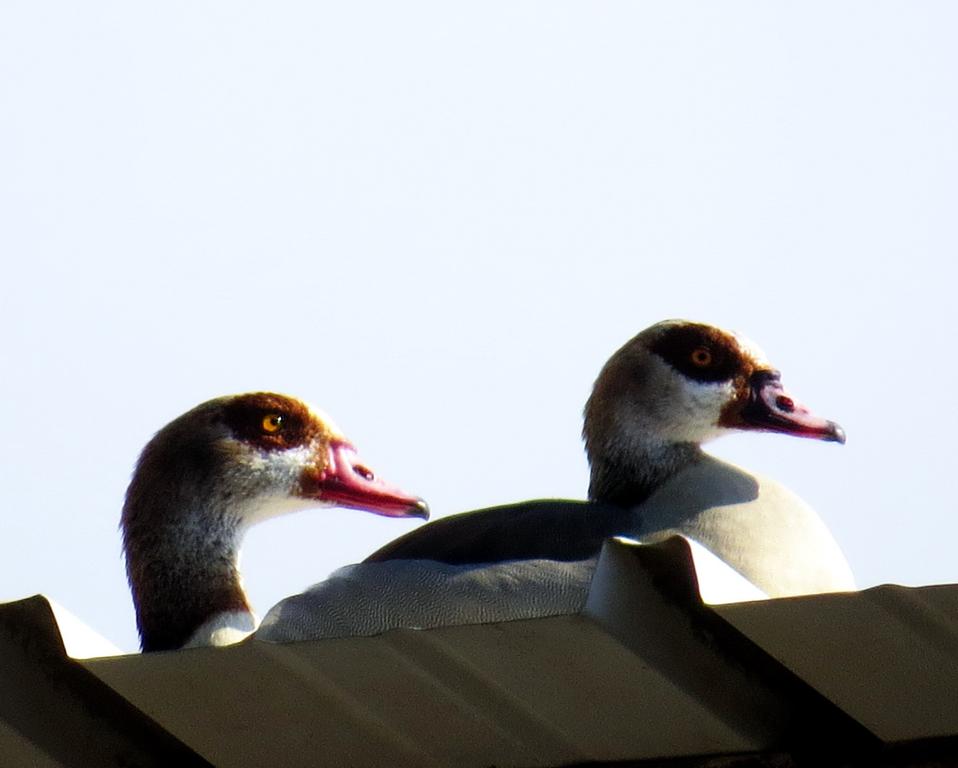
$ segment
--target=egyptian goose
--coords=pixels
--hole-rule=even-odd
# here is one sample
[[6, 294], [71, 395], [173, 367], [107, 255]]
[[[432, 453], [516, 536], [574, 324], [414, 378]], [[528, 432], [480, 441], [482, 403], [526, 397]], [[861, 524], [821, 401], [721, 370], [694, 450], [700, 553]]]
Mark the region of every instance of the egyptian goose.
[[678, 532], [694, 538], [769, 595], [777, 596], [852, 589], [854, 584], [848, 564], [822, 520], [803, 501], [779, 484], [714, 458], [702, 450], [702, 443], [735, 430], [767, 431], [842, 443], [846, 435], [836, 423], [817, 417], [784, 390], [780, 376], [757, 347], [739, 335], [708, 325], [682, 320], [668, 320], [644, 330], [612, 355], [601, 371], [585, 407], [583, 435], [591, 471], [588, 503], [555, 500], [525, 502], [443, 518], [409, 533], [372, 554], [366, 562], [400, 559], [431, 559], [453, 564], [480, 563], [539, 558], [571, 561], [594, 556], [608, 536], [623, 535], [645, 540]]
[[381, 481], [359, 459], [355, 450], [328, 418], [295, 398], [268, 392], [221, 397], [197, 406], [162, 428], [143, 449], [126, 495], [121, 522], [126, 564], [143, 651], [158, 651], [198, 645], [219, 645], [235, 642], [254, 630], [257, 622], [243, 589], [238, 564], [239, 546], [248, 527], [265, 519], [311, 506], [344, 506], [393, 517], [429, 517], [425, 502]]
[[378, 633], [394, 627], [425, 627], [537, 617], [578, 610], [584, 602], [596, 557], [605, 539], [619, 535], [646, 541], [682, 533], [739, 573], [766, 595], [779, 596], [854, 589], [849, 565], [823, 522], [803, 501], [779, 484], [712, 457], [703, 451], [700, 444], [734, 430], [768, 431], [842, 443], [845, 435], [839, 425], [816, 416], [785, 392], [779, 374], [754, 345], [735, 334], [708, 325], [672, 319], [647, 328], [617, 351], [603, 367], [585, 408], [584, 439], [591, 470], [589, 501], [537, 500], [459, 514], [427, 524], [390, 543], [359, 564], [345, 567], [304, 593], [283, 600], [270, 611], [256, 637], [264, 640], [283, 641]]

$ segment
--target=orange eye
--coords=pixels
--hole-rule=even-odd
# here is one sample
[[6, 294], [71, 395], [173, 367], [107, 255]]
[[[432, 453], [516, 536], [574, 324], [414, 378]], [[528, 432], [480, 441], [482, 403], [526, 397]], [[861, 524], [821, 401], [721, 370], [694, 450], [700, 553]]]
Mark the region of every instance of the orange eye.
[[703, 347], [695, 349], [690, 356], [691, 362], [695, 365], [703, 368], [709, 366], [712, 362], [713, 358], [710, 349]]
[[272, 434], [279, 432], [283, 425], [284, 420], [282, 414], [271, 413], [263, 417], [261, 424], [261, 426], [264, 432]]

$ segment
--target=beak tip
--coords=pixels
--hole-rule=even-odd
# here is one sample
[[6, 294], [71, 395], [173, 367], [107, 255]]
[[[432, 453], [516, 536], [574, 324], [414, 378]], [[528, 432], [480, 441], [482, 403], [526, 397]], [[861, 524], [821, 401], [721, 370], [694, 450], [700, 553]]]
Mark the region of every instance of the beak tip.
[[841, 426], [834, 422], [829, 422], [830, 431], [832, 436], [832, 440], [840, 444], [845, 444], [846, 440], [846, 436], [845, 432]]
[[429, 520], [430, 514], [430, 510], [426, 501], [420, 498], [415, 503], [410, 509], [410, 516], [420, 518], [424, 520]]

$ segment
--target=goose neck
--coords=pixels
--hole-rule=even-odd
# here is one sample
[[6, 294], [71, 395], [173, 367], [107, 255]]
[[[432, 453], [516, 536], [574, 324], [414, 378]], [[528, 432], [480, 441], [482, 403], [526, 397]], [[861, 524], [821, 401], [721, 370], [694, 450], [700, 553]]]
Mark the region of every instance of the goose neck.
[[250, 607], [242, 586], [238, 560], [243, 529], [237, 517], [218, 513], [216, 509], [198, 508], [181, 514], [161, 517], [163, 523], [147, 527], [138, 524], [134, 516], [124, 529], [127, 557], [127, 567], [144, 651], [163, 650], [182, 647], [200, 627], [223, 613], [250, 613]]

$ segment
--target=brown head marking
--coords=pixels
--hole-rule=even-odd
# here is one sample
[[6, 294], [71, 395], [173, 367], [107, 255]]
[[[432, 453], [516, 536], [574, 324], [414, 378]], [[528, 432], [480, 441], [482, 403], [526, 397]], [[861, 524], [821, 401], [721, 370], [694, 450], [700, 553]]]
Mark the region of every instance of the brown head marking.
[[716, 328], [701, 324], [687, 323], [666, 328], [649, 346], [650, 350], [687, 378], [708, 383], [730, 381], [739, 376], [747, 369], [751, 369], [751, 361], [744, 355], [740, 346], [734, 337]]
[[235, 437], [267, 451], [284, 450], [308, 444], [316, 439], [329, 436], [329, 432], [302, 401], [271, 393], [254, 393], [236, 397], [222, 408], [222, 420]]

